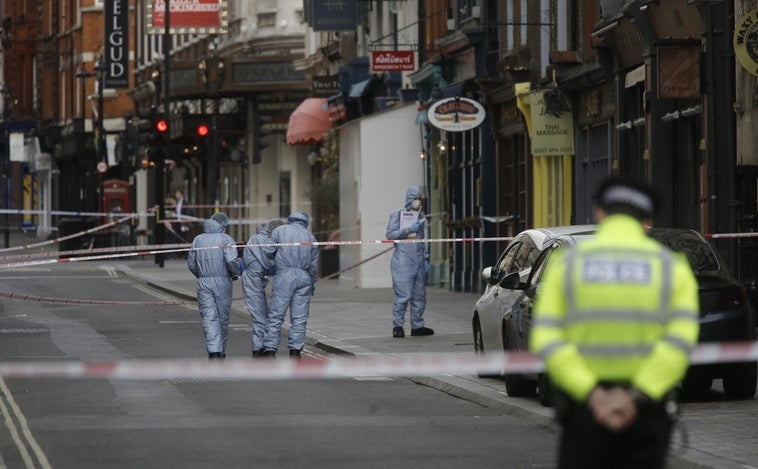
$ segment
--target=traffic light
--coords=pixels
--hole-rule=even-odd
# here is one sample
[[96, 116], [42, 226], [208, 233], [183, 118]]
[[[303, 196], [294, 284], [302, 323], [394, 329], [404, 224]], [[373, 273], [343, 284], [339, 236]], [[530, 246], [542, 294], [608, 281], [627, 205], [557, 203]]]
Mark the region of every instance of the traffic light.
[[158, 163], [167, 157], [167, 146], [169, 142], [168, 135], [169, 126], [167, 120], [153, 110], [151, 114], [152, 127], [149, 139], [149, 158], [151, 162]]
[[266, 142], [263, 139], [271, 133], [270, 129], [266, 126], [273, 120], [271, 116], [259, 114], [254, 114], [253, 131], [253, 140], [252, 163], [255, 164], [260, 164], [262, 160], [261, 151], [271, 144]]
[[199, 124], [196, 129], [196, 135], [201, 138], [203, 138], [207, 137], [210, 131], [208, 125], [204, 124]]
[[154, 145], [158, 146], [165, 145], [168, 141], [168, 132], [169, 128], [168, 121], [162, 117], [158, 117], [154, 123]]

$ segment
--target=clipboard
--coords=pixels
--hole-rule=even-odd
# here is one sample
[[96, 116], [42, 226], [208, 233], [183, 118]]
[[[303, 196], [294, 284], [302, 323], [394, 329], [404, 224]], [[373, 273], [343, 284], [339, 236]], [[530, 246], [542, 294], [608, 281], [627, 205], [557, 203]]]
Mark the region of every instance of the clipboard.
[[[418, 221], [419, 212], [417, 211], [400, 210], [400, 230], [404, 230], [412, 225]], [[417, 234], [415, 233], [410, 233], [407, 238], [416, 238]]]

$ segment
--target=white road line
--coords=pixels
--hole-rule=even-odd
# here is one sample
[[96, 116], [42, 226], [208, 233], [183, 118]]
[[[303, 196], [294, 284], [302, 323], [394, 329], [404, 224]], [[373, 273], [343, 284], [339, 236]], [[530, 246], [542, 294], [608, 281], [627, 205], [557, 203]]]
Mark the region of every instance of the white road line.
[[118, 276], [117, 271], [112, 265], [105, 264], [101, 264], [97, 266], [99, 267], [98, 268], [103, 270], [106, 271], [109, 277], [116, 277]]
[[[163, 294], [151, 288], [140, 285], [134, 284], [133, 287], [138, 290], [149, 295], [166, 302], [172, 302], [176, 301], [176, 297]], [[193, 311], [197, 311], [197, 307], [193, 304], [184, 304], [182, 305], [177, 305], [188, 309]]]
[[0, 317], [0, 319], [10, 319], [27, 317], [27, 315], [25, 314], [17, 314], [19, 315], [4, 316]]
[[[19, 423], [20, 430], [34, 454], [42, 469], [51, 469], [51, 466], [45, 454], [30, 431], [27, 421], [17, 404], [15, 402], [10, 391], [7, 387], [4, 380], [0, 376], [0, 393], [5, 399]], [[19, 431], [13, 422], [8, 409], [2, 399], [0, 399], [0, 409], [5, 417], [6, 424], [19, 450], [27, 468], [33, 469], [36, 467], [33, 460], [19, 434]]]

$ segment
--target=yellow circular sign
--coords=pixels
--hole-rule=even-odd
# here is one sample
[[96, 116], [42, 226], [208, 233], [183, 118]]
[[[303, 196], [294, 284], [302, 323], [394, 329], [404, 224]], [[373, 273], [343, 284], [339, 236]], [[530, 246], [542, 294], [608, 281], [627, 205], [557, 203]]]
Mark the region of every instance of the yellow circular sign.
[[741, 65], [750, 73], [758, 76], [758, 9], [754, 9], [744, 16], [735, 30], [733, 38], [733, 45], [736, 57]]

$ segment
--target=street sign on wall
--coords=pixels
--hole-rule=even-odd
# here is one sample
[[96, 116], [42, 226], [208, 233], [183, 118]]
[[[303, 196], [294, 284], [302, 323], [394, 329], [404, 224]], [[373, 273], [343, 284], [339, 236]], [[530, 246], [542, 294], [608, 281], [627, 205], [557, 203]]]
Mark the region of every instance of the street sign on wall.
[[[228, 25], [228, 0], [170, 0], [170, 34], [222, 34], [227, 33]], [[146, 10], [147, 22], [146, 30], [148, 34], [163, 34], [165, 26], [165, 10], [166, 0], [147, 0], [147, 6]]]

